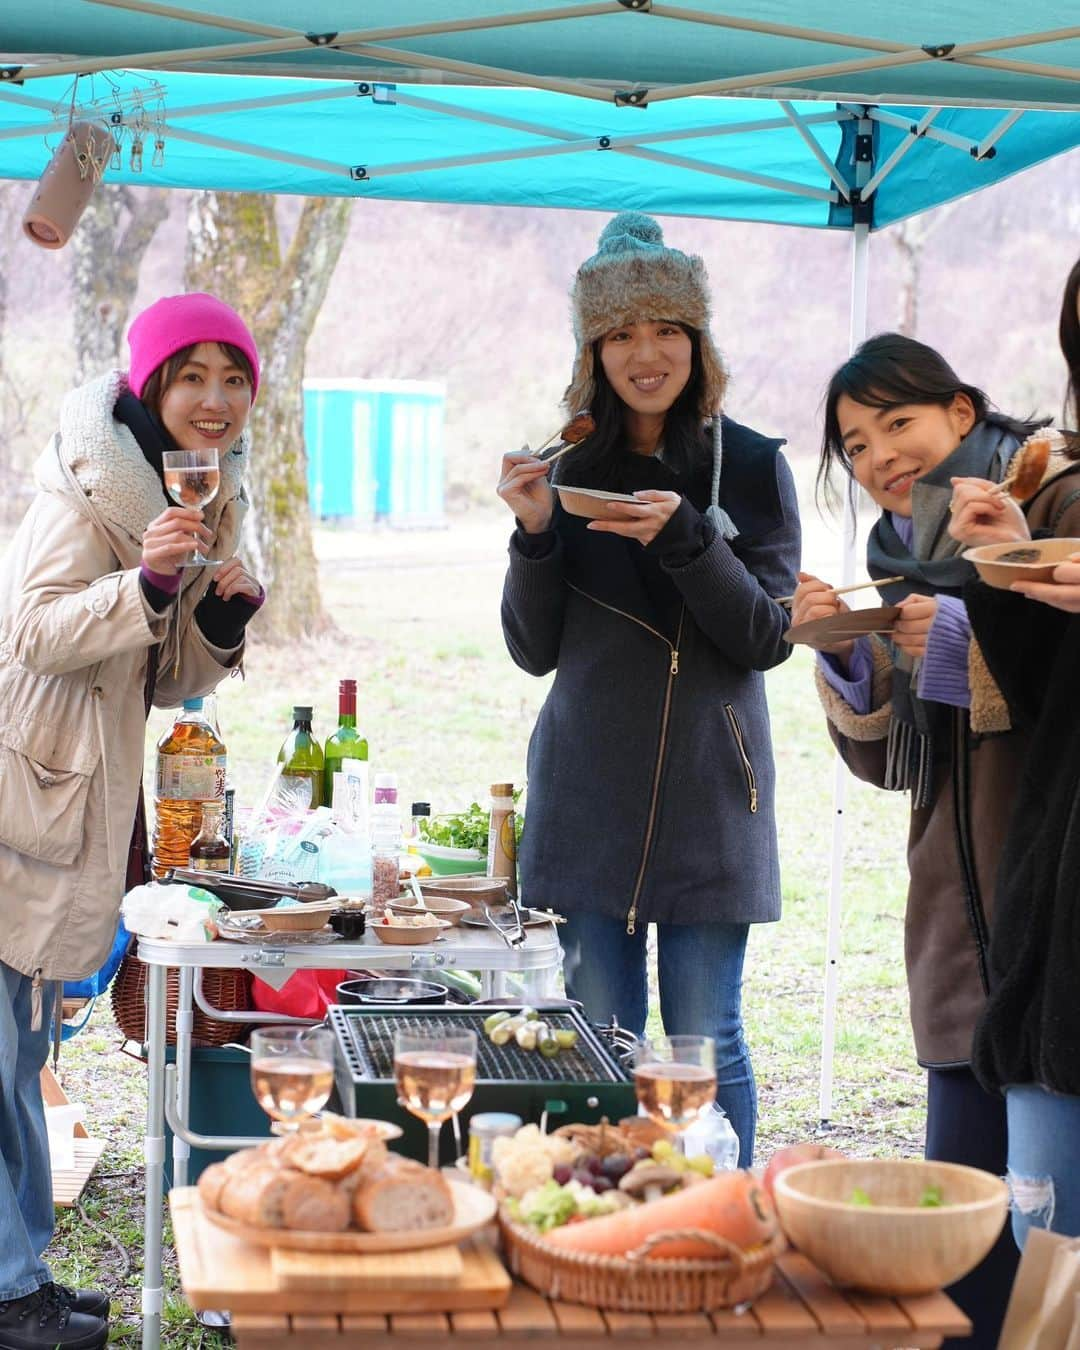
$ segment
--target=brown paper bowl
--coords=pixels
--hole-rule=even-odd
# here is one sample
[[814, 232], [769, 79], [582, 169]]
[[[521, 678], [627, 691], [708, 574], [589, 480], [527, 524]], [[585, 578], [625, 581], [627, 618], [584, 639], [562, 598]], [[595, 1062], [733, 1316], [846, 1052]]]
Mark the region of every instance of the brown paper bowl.
[[436, 899], [446, 899], [466, 902], [467, 907], [479, 904], [501, 904], [506, 902], [507, 884], [505, 878], [473, 877], [419, 879], [419, 884], [426, 902]]
[[558, 492], [563, 509], [570, 514], [593, 519], [611, 519], [613, 514], [608, 509], [608, 503], [614, 502], [641, 505], [640, 501], [632, 496], [592, 489], [569, 487], [556, 484], [554, 489]]
[[[1014, 581], [1052, 582], [1054, 568], [1075, 553], [1080, 553], [1080, 538], [1052, 538], [986, 545], [965, 551], [962, 556], [974, 565], [981, 579], [994, 588], [1008, 589]], [[1016, 557], [1010, 561], [1007, 555], [1018, 554], [1022, 551], [1033, 556], [1026, 558]]]
[[[892, 1296], [924, 1294], [951, 1284], [972, 1270], [990, 1250], [1004, 1226], [1008, 1211], [1008, 1188], [999, 1177], [970, 1167], [933, 1160], [822, 1160], [797, 1165], [780, 1173], [775, 1182], [775, 1204], [788, 1239], [837, 1284], [875, 1294]], [[920, 1207], [919, 1200], [927, 1186], [940, 1187], [944, 1203], [938, 1208]], [[870, 1206], [850, 1202], [856, 1187], [871, 1198]]]
[[414, 946], [430, 944], [452, 925], [446, 919], [437, 919], [435, 923], [419, 927], [400, 927], [374, 922], [369, 925], [369, 931], [374, 933], [380, 941], [388, 945]]
[[[471, 907], [467, 900], [453, 899], [425, 893], [425, 909], [454, 926], [458, 925], [463, 914], [469, 911]], [[388, 908], [400, 915], [412, 915], [421, 912], [415, 900], [411, 897], [402, 897], [401, 899], [390, 902]]]
[[258, 915], [267, 930], [281, 932], [307, 932], [316, 931], [327, 925], [330, 915], [337, 908], [336, 904], [316, 904], [312, 903], [278, 908], [270, 908], [244, 911], [247, 917]]

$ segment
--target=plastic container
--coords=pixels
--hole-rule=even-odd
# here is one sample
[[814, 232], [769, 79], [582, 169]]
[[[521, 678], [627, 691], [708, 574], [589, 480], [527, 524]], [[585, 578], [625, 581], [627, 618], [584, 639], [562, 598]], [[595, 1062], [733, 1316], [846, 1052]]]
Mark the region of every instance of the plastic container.
[[740, 1144], [736, 1133], [722, 1108], [714, 1102], [710, 1111], [683, 1132], [682, 1137], [684, 1150], [687, 1157], [705, 1154], [712, 1158], [716, 1170], [737, 1170]]

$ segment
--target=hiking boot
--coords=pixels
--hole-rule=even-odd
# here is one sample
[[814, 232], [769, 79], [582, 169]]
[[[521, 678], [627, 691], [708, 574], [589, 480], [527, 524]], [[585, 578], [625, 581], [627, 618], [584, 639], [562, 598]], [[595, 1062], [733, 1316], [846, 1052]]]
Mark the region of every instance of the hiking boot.
[[110, 1297], [102, 1291], [87, 1289], [76, 1289], [54, 1282], [54, 1286], [60, 1299], [68, 1304], [72, 1311], [99, 1318], [108, 1321], [110, 1310]]
[[52, 1283], [47, 1283], [36, 1291], [19, 1299], [0, 1302], [0, 1350], [64, 1350], [101, 1350], [108, 1338], [108, 1323], [102, 1318], [75, 1311]]

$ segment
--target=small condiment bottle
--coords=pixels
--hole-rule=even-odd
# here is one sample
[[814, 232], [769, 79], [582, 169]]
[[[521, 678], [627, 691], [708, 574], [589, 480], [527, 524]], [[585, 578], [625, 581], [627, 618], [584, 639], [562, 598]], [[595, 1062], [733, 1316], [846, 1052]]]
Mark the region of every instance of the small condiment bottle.
[[202, 806], [200, 831], [190, 845], [189, 868], [196, 870], [218, 872], [229, 872], [231, 847], [223, 829], [224, 802], [204, 802]]
[[494, 1180], [493, 1147], [495, 1139], [501, 1137], [513, 1137], [523, 1124], [521, 1116], [506, 1112], [485, 1112], [473, 1114], [469, 1123], [468, 1163], [470, 1173], [476, 1182], [489, 1188]]

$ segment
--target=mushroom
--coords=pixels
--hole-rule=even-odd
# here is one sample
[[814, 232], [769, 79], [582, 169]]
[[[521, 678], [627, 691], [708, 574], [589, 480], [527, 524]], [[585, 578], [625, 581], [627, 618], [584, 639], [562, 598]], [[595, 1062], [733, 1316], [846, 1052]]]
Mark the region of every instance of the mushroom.
[[662, 1163], [643, 1161], [636, 1165], [619, 1180], [618, 1188], [630, 1196], [647, 1202], [659, 1199], [665, 1191], [681, 1182], [682, 1174], [674, 1168]]

